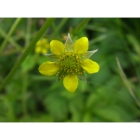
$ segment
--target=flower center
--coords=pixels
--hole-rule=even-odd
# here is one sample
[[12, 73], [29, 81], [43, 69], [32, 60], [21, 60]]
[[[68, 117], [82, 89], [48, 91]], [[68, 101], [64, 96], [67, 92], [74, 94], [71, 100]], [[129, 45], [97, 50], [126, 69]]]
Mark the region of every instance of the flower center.
[[82, 74], [84, 72], [81, 66], [81, 62], [82, 62], [79, 58], [77, 54], [74, 54], [73, 52], [69, 52], [65, 54], [60, 56], [59, 59], [59, 63], [58, 61], [60, 68], [57, 74], [59, 79], [60, 79], [64, 77], [68, 74]]

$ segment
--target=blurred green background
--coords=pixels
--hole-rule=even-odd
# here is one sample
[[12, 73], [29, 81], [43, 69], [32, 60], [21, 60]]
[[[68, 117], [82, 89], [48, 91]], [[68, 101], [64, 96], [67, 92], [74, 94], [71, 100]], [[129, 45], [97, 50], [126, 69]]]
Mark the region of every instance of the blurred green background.
[[[77, 39], [84, 36], [88, 37], [89, 41], [89, 51], [92, 50], [98, 49], [98, 52], [93, 55], [91, 59], [97, 62], [100, 66], [100, 70], [98, 73], [91, 75], [86, 74], [88, 84], [79, 80], [78, 88], [75, 93], [69, 93], [63, 86], [62, 80], [56, 84], [56, 77], [47, 77], [40, 74], [38, 70], [39, 65], [49, 60], [48, 58], [40, 53], [35, 52], [36, 45], [34, 48], [2, 90], [0, 92], [0, 122], [136, 122], [140, 121], [140, 107], [138, 104], [140, 101], [140, 29], [140, 18], [91, 18], [90, 20], [83, 18], [56, 18], [42, 37], [48, 40], [48, 42], [55, 38], [59, 38], [64, 44], [68, 31], [71, 35], [73, 42]], [[11, 32], [9, 32], [15, 23], [16, 18], [0, 18], [0, 47], [5, 46], [0, 55], [0, 85], [8, 74], [24, 51], [29, 45], [31, 41], [37, 33], [45, 21], [45, 18], [24, 18], [19, 20]], [[118, 58], [122, 68], [127, 78], [127, 80], [120, 77], [121, 70], [117, 67], [116, 57]], [[134, 93], [134, 98], [128, 89], [128, 88]], [[51, 53], [49, 49], [47, 53]]]

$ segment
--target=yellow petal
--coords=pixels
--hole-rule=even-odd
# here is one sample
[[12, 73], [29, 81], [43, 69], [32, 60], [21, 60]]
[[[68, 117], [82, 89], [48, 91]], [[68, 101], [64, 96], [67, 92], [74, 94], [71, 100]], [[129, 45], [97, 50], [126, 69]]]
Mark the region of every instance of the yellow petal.
[[59, 55], [64, 53], [64, 49], [65, 47], [63, 43], [59, 41], [55, 40], [52, 40], [50, 43], [50, 48], [53, 54]]
[[46, 54], [47, 53], [47, 49], [42, 49], [41, 53], [42, 51], [42, 54]]
[[57, 64], [54, 62], [46, 61], [48, 62], [46, 62], [39, 66], [39, 72], [44, 75], [46, 76], [50, 76], [55, 75], [59, 68]]
[[84, 60], [82, 64], [82, 68], [88, 73], [90, 74], [98, 72], [100, 67], [101, 66], [97, 65], [99, 64], [89, 59], [85, 59], [87, 60]]
[[74, 46], [74, 52], [78, 54], [86, 53], [88, 49], [88, 38], [87, 37], [83, 37], [75, 41]]
[[75, 92], [76, 88], [77, 90], [78, 84], [78, 80], [77, 76], [73, 74], [74, 75], [69, 75], [71, 74], [67, 75], [66, 75], [63, 80], [64, 87], [70, 92], [72, 93]]
[[36, 44], [37, 46], [42, 44], [40, 39]]
[[35, 51], [36, 53], [40, 53], [41, 51], [41, 47], [40, 46], [36, 46]]
[[49, 49], [49, 44], [46, 44], [45, 47], [47, 49]]

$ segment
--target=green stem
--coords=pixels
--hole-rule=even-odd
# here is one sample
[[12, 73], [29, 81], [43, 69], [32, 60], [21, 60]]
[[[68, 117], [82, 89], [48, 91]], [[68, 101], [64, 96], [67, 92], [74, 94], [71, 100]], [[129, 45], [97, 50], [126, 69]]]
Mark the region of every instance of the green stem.
[[27, 111], [26, 98], [27, 100], [26, 96], [27, 98], [26, 93], [28, 85], [27, 78], [27, 74], [23, 72], [22, 73], [23, 77], [23, 81], [22, 94], [22, 107], [24, 116], [26, 117], [28, 112]]
[[[18, 43], [17, 44], [13, 38], [9, 37], [7, 41], [9, 41], [18, 51], [22, 51], [22, 48]], [[7, 38], [5, 37], [7, 36], [5, 32], [1, 27], [0, 29], [0, 33], [2, 37]]]
[[90, 18], [87, 18], [83, 20], [73, 31], [73, 35], [75, 35], [81, 31], [87, 24], [89, 22]]
[[0, 91], [3, 89], [6, 84], [10, 79], [22, 63], [28, 55], [32, 50], [37, 42], [44, 33], [49, 27], [54, 20], [55, 19], [50, 18], [48, 19], [47, 19], [43, 26], [41, 28], [38, 32], [34, 38], [31, 42], [30, 44], [25, 50], [21, 57], [19, 58], [10, 72], [4, 80], [2, 84], [0, 86]]
[[65, 24], [67, 22], [68, 18], [63, 18], [60, 23], [56, 26], [55, 27], [55, 22], [53, 26], [54, 31], [53, 35], [57, 35], [61, 29]]
[[15, 30], [17, 26], [21, 20], [21, 18], [20, 18], [16, 19], [16, 20], [10, 30], [2, 44], [0, 50], [0, 56], [7, 43], [10, 37]]
[[30, 39], [31, 35], [31, 32], [32, 20], [33, 19], [29, 18], [28, 17], [27, 22], [26, 35], [25, 42], [25, 46], [26, 48], [29, 44]]
[[100, 42], [108, 37], [107, 34], [103, 34], [93, 39], [89, 42], [90, 46], [91, 46], [96, 43], [99, 42]]
[[57, 26], [56, 28], [54, 21], [51, 26], [53, 30], [53, 34], [51, 35], [56, 35], [57, 34], [56, 30], [57, 32]]
[[132, 97], [135, 101], [139, 108], [140, 108], [140, 104], [139, 100], [138, 100], [130, 86], [129, 82], [121, 66], [118, 58], [116, 58], [117, 63], [119, 71], [121, 78], [129, 92]]

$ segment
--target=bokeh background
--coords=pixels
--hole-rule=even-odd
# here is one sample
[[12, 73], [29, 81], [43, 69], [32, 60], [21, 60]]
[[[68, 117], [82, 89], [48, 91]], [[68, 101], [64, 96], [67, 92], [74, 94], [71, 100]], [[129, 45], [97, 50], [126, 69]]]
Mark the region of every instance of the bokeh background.
[[[56, 76], [48, 77], [41, 75], [38, 71], [39, 65], [49, 60], [49, 59], [40, 52], [36, 45], [33, 50], [24, 61], [6, 85], [0, 92], [0, 122], [136, 122], [140, 121], [140, 108], [139, 104], [140, 100], [140, 18], [92, 18], [88, 20], [84, 18], [56, 18], [44, 35], [43, 35], [41, 39], [46, 39], [47, 47], [50, 41], [55, 38], [59, 38], [64, 43], [69, 32], [74, 42], [77, 39], [84, 36], [88, 37], [89, 41], [89, 50], [99, 49], [91, 58], [93, 60], [97, 62], [100, 66], [100, 70], [98, 73], [90, 75], [86, 75], [88, 83], [79, 80], [79, 86], [75, 93], [69, 93], [64, 87], [62, 81], [56, 83]], [[5, 46], [0, 56], [0, 85], [8, 74], [24, 51], [29, 45], [31, 41], [37, 33], [45, 21], [45, 18], [26, 18], [20, 19], [16, 26], [14, 28], [12, 33], [7, 37], [10, 30], [17, 19], [15, 18], [0, 18], [0, 47]], [[117, 67], [116, 57], [118, 58], [121, 66], [127, 78], [121, 77], [122, 70]], [[45, 50], [50, 53], [49, 47]]]

